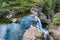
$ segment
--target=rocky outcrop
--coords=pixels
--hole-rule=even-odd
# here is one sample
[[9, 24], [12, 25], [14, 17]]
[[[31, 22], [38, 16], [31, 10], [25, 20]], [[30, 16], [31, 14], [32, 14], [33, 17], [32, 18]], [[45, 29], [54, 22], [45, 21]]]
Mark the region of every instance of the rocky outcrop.
[[54, 39], [55, 40], [60, 40], [60, 24], [59, 26], [55, 26], [50, 28], [49, 30], [50, 34]]
[[33, 26], [31, 27], [27, 30], [26, 31], [24, 35], [22, 40], [42, 40], [43, 38], [42, 34], [43, 32], [39, 29]]

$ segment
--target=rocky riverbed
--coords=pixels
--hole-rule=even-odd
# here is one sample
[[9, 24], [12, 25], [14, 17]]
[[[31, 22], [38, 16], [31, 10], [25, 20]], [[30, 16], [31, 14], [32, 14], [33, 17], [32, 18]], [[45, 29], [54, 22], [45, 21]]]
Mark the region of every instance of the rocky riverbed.
[[0, 36], [0, 40], [60, 40], [60, 1], [58, 0], [30, 0], [28, 1], [29, 0], [24, 1], [26, 0], [21, 0], [15, 1], [17, 0], [11, 1], [13, 0], [10, 1], [6, 0], [8, 1], [4, 0], [0, 0], [1, 4], [0, 2], [0, 32], [1, 30]]

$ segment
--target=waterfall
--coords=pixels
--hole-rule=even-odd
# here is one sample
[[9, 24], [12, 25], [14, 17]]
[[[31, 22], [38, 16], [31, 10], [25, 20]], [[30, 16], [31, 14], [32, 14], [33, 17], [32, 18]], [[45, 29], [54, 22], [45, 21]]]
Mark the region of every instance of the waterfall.
[[[32, 23], [38, 21], [38, 23], [36, 25], [37, 28], [41, 29], [44, 32], [44, 37], [46, 37], [48, 33], [48, 30], [45, 29], [42, 26], [40, 19], [36, 16], [34, 14], [31, 14], [31, 15], [25, 17], [25, 19], [23, 18], [23, 20], [21, 21], [21, 25], [22, 25], [22, 27], [24, 27], [24, 28], [29, 28], [30, 23], [32, 21]], [[25, 25], [23, 25], [24, 23]], [[36, 18], [34, 19], [34, 18]], [[23, 22], [22, 21], [23, 21]]]
[[[35, 22], [33, 18], [34, 18], [34, 15], [30, 14], [32, 15], [25, 16], [27, 17], [19, 18], [18, 22], [19, 20], [19, 23], [15, 23], [5, 24], [0, 24], [0, 39], [11, 40], [22, 40], [23, 35], [25, 31], [25, 30], [29, 28], [31, 23], [32, 22], [32, 23]], [[11, 20], [14, 22], [16, 21], [14, 18], [15, 21]], [[32, 20], [33, 20], [34, 21], [32, 21]]]
[[[22, 38], [24, 34], [25, 30], [26, 30], [30, 27], [31, 23], [33, 23], [37, 21], [38, 19], [37, 25], [36, 23], [37, 28], [41, 29], [44, 33], [45, 35], [45, 37], [48, 32], [47, 30], [42, 28], [42, 26], [41, 22], [39, 18], [33, 14], [26, 16], [22, 18], [18, 18], [19, 23], [15, 23], [5, 24], [0, 24], [0, 38], [2, 38], [6, 40], [22, 40]], [[34, 19], [35, 18], [37, 19]], [[15, 21], [14, 20], [14, 22], [15, 22]]]
[[47, 36], [48, 32], [48, 30], [44, 29], [42, 26], [40, 19], [36, 16], [36, 17], [38, 20], [38, 22], [36, 26], [37, 26], [37, 28], [41, 29], [44, 33], [44, 38]]

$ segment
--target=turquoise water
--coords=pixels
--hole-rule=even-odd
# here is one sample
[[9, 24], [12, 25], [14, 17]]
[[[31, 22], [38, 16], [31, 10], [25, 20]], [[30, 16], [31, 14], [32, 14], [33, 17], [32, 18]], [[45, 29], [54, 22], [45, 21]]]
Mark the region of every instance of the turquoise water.
[[26, 29], [27, 30], [30, 26], [30, 25], [35, 23], [36, 22], [36, 27], [40, 29], [45, 33], [43, 34], [47, 34], [49, 32], [47, 30], [42, 28], [42, 25], [40, 19], [37, 17], [38, 22], [35, 21], [34, 18], [35, 17], [32, 13], [31, 15], [26, 16], [22, 18], [19, 18], [18, 21], [20, 23], [16, 23], [4, 24], [0, 24], [0, 38], [7, 40], [22, 40], [23, 35]]

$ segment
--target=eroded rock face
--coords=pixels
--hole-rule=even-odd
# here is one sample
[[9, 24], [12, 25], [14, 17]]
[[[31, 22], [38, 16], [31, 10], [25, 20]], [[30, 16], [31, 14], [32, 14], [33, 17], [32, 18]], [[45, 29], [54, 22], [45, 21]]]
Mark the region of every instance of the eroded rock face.
[[43, 32], [39, 29], [33, 26], [31, 27], [27, 30], [26, 31], [24, 35], [22, 40], [42, 40], [42, 34]]
[[60, 25], [58, 26], [54, 26], [54, 27], [49, 29], [49, 31], [51, 34], [51, 35], [54, 39], [55, 40], [60, 40]]

